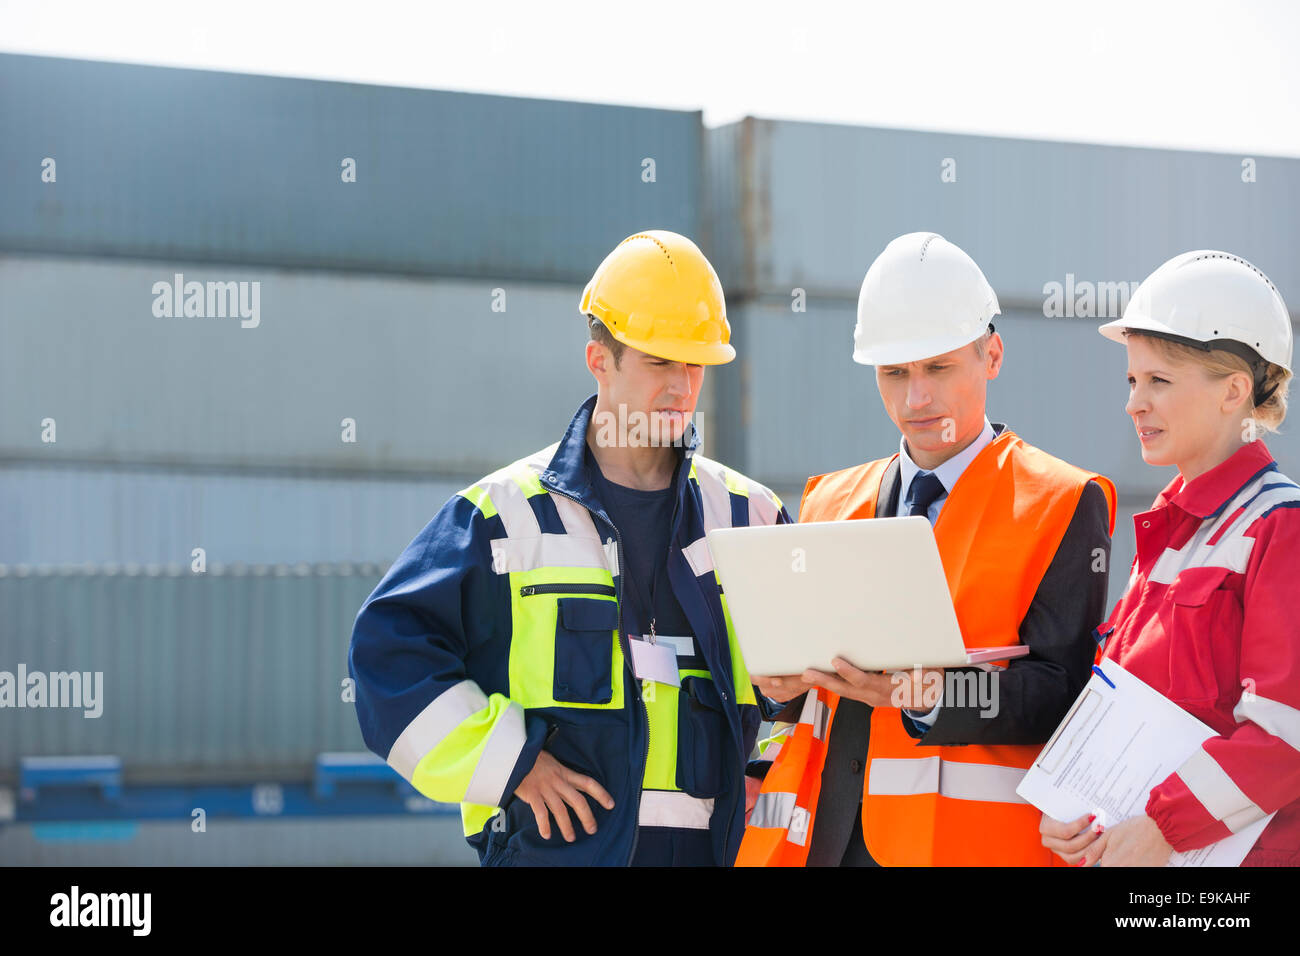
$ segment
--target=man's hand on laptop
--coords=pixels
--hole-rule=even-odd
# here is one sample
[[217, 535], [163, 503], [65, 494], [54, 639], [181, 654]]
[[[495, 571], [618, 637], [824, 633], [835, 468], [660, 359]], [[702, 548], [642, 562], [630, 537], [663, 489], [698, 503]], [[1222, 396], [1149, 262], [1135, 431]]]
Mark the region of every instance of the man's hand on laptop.
[[943, 688], [943, 669], [919, 669], [886, 673], [861, 671], [841, 658], [836, 658], [832, 661], [836, 674], [813, 669], [806, 670], [800, 677], [805, 689], [810, 685], [823, 687], [839, 695], [865, 703], [873, 707], [895, 707], [927, 712], [939, 703]]
[[768, 676], [751, 675], [752, 680], [762, 694], [768, 698], [779, 703], [785, 703], [807, 692], [809, 688], [809, 683], [805, 682], [802, 675], [794, 674], [792, 675]]

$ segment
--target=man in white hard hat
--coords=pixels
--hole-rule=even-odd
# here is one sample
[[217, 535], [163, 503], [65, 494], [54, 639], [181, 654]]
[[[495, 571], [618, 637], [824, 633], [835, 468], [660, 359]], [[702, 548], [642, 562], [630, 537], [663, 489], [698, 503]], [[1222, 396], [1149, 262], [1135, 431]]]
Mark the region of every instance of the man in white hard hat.
[[968, 668], [895, 675], [862, 672], [849, 661], [835, 660], [836, 675], [819, 671], [755, 680], [767, 697], [791, 702], [781, 717], [797, 722], [785, 734], [755, 805], [737, 863], [748, 865], [1051, 865], [1039, 833], [1040, 814], [1015, 794], [1017, 783], [1086, 681], [1095, 652], [1094, 627], [1104, 616], [1115, 493], [1110, 480], [1049, 456], [985, 416], [987, 386], [1003, 365], [1003, 341], [990, 322], [1000, 311], [996, 296], [973, 259], [935, 233], [911, 233], [891, 241], [866, 274], [859, 297], [854, 360], [873, 367], [886, 410], [902, 435], [897, 455], [808, 480], [798, 518], [804, 522], [921, 514], [931, 521], [967, 646], [1028, 646], [1029, 652], [994, 672]]

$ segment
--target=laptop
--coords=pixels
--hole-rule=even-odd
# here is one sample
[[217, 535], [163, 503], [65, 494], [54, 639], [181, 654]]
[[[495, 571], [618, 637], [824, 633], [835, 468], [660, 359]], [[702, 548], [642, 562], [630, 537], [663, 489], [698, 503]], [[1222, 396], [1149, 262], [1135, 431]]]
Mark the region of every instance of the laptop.
[[969, 649], [964, 645], [931, 525], [922, 515], [709, 530], [708, 545], [724, 592], [746, 665], [753, 675], [796, 675], [809, 668], [835, 673], [831, 661], [838, 656], [866, 671], [889, 671], [925, 667], [983, 666], [1029, 653], [1024, 645]]

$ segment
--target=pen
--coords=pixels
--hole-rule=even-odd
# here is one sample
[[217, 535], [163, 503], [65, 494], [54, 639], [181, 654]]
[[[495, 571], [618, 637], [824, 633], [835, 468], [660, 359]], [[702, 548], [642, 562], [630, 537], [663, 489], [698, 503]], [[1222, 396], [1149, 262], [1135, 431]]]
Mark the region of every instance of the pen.
[[1115, 684], [1111, 681], [1097, 665], [1093, 665], [1092, 670], [1096, 674], [1113, 689], [1117, 689]]

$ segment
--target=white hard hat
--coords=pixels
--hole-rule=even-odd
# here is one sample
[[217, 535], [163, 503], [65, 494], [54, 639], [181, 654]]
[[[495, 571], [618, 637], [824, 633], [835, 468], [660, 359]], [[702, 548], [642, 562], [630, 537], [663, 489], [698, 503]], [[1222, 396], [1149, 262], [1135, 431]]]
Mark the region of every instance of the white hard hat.
[[863, 281], [858, 302], [854, 361], [868, 365], [902, 364], [944, 354], [979, 339], [991, 327], [990, 319], [1001, 312], [996, 295], [977, 265], [963, 250], [934, 232], [915, 232], [893, 239], [871, 265]]
[[1177, 255], [1160, 266], [1138, 286], [1120, 319], [1101, 325], [1099, 331], [1108, 338], [1123, 344], [1127, 329], [1138, 330], [1204, 349], [1223, 349], [1244, 357], [1255, 372], [1257, 406], [1271, 394], [1260, 391], [1267, 367], [1261, 359], [1291, 371], [1293, 335], [1289, 313], [1277, 289], [1264, 273], [1242, 258], [1222, 251], [1198, 250]]

